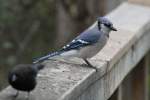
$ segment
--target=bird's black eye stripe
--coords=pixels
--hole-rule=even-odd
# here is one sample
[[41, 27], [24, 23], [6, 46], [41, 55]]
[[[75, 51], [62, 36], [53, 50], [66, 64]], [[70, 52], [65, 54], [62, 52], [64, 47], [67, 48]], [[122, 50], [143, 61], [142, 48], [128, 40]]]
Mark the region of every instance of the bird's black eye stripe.
[[110, 27], [111, 27], [111, 24], [104, 24], [105, 26]]

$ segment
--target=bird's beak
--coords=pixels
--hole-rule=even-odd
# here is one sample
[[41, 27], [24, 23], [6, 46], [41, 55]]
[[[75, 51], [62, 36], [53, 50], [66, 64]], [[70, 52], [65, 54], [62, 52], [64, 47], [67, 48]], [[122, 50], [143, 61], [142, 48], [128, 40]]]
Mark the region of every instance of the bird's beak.
[[112, 26], [112, 27], [109, 28], [113, 31], [117, 31], [117, 29]]

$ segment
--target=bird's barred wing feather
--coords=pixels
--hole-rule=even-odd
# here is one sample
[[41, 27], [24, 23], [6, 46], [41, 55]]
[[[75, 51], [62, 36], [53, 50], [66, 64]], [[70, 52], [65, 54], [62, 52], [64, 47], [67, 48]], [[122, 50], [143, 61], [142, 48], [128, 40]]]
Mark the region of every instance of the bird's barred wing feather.
[[90, 42], [85, 41], [80, 39], [74, 39], [74, 40], [65, 46], [64, 46], [62, 50], [64, 51], [68, 51], [72, 49], [78, 49], [85, 46], [90, 45]]
[[94, 44], [95, 43], [99, 40], [101, 36], [101, 32], [99, 30], [95, 29], [93, 30], [87, 30], [82, 33], [72, 41], [70, 43], [65, 46], [64, 46], [62, 50], [65, 51], [67, 51], [73, 49], [80, 49], [78, 48], [82, 47]]

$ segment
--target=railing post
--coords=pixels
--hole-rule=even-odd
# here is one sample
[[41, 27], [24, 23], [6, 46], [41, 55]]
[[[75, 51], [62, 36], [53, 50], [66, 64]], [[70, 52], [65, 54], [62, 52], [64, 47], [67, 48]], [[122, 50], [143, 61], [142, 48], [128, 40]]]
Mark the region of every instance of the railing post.
[[133, 74], [132, 79], [133, 77], [132, 81], [131, 85], [132, 85], [133, 89], [132, 93], [133, 91], [133, 96], [131, 100], [147, 100], [148, 95], [147, 94], [147, 88], [148, 88], [147, 84], [147, 80], [148, 72], [147, 73], [148, 69], [147, 71], [148, 67], [148, 64], [147, 66], [148, 62], [147, 63], [148, 59], [145, 55], [144, 59], [142, 59], [142, 60], [137, 66], [133, 72]]
[[122, 93], [122, 85], [120, 85], [116, 91], [114, 93], [108, 100], [123, 100], [122, 97], [122, 95], [125, 95], [123, 94]]
[[117, 89], [114, 93], [108, 100], [120, 100], [118, 98], [119, 94], [119, 90]]
[[121, 89], [120, 93], [121, 91], [123, 94], [120, 100], [148, 100], [148, 69], [150, 62], [149, 63], [150, 59], [150, 53], [146, 55], [133, 70], [125, 79], [121, 85], [120, 87]]
[[128, 0], [129, 2], [136, 3], [144, 5], [150, 6], [150, 0]]
[[146, 70], [145, 74], [146, 78], [144, 79], [146, 79], [145, 86], [145, 98], [146, 96], [145, 100], [149, 100], [150, 99], [149, 96], [149, 75], [150, 61], [150, 50], [145, 57], [145, 67], [146, 65], [145, 72]]

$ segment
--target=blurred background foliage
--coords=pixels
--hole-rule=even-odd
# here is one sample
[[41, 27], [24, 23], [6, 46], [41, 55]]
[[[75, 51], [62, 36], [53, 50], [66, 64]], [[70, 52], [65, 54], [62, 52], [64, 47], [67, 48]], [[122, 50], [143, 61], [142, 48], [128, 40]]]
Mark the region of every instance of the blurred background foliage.
[[1, 89], [7, 86], [7, 73], [14, 65], [22, 63], [32, 63], [32, 59], [48, 53], [49, 51], [53, 51], [58, 49], [62, 47], [65, 43], [69, 41], [89, 26], [95, 21], [98, 16], [102, 16], [113, 10], [115, 8], [121, 3], [127, 0], [0, 0], [0, 89]]

